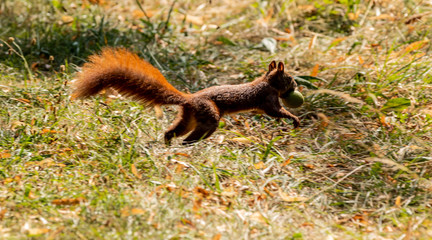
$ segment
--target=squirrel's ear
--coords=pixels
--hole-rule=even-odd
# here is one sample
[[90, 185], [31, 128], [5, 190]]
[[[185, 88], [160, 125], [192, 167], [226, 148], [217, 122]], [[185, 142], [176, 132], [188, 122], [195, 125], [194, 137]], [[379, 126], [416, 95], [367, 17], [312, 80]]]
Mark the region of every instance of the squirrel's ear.
[[281, 61], [280, 63], [279, 61], [277, 71], [282, 72], [284, 72], [284, 65]]
[[277, 62], [273, 61], [269, 64], [269, 72], [275, 69], [276, 69], [276, 63]]

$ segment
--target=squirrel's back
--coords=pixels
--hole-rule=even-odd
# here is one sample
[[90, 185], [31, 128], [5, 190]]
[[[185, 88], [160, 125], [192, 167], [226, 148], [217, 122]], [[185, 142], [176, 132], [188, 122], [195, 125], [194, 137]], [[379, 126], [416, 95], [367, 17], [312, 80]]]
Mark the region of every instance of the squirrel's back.
[[89, 56], [89, 62], [84, 64], [74, 83], [74, 90], [72, 94], [72, 98], [85, 98], [96, 94], [106, 88], [112, 88], [116, 90], [121, 94], [125, 96], [131, 97], [144, 103], [152, 105], [175, 104], [181, 104], [185, 102], [187, 94], [180, 92], [169, 83], [156, 67], [154, 67], [149, 63], [139, 58], [137, 55], [122, 48], [117, 49], [111, 48], [104, 48], [100, 54]]

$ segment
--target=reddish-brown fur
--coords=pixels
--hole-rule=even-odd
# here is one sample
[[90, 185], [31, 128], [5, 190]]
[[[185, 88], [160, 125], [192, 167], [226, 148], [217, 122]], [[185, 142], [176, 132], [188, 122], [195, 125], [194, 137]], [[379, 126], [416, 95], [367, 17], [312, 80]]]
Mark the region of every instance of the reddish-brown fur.
[[113, 88], [123, 95], [131, 97], [148, 105], [180, 105], [178, 116], [171, 127], [165, 132], [165, 142], [169, 144], [173, 137], [183, 136], [191, 132], [184, 140], [185, 145], [208, 137], [217, 129], [220, 118], [225, 114], [256, 110], [265, 113], [271, 117], [292, 119], [295, 127], [299, 127], [299, 119], [280, 105], [278, 97], [287, 92], [295, 90], [297, 85], [291, 76], [284, 71], [284, 65], [280, 61], [277, 67], [275, 60], [270, 63], [268, 72], [252, 82], [236, 85], [229, 85], [215, 86], [201, 90], [193, 94], [187, 94], [179, 91], [171, 85], [157, 69], [147, 62], [141, 59], [135, 54], [123, 49], [104, 48], [100, 54], [90, 56], [89, 62], [84, 65], [74, 84], [73, 98], [85, 98], [96, 94], [106, 88]]

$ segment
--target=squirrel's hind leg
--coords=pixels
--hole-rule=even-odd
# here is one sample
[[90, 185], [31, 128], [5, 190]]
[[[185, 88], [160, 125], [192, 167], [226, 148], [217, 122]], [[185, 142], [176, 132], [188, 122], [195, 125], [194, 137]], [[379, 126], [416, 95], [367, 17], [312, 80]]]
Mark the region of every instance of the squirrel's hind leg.
[[217, 128], [219, 123], [220, 117], [221, 117], [218, 109], [214, 102], [208, 101], [210, 102], [204, 102], [197, 104], [196, 109], [197, 109], [195, 117], [196, 121], [196, 126], [194, 130], [183, 140], [182, 144], [185, 145], [190, 144], [209, 137]]
[[196, 121], [191, 110], [189, 109], [185, 109], [184, 107], [180, 107], [179, 110], [178, 114], [174, 122], [170, 127], [165, 133], [164, 139], [166, 144], [169, 145], [172, 139], [172, 138], [182, 136], [188, 133], [194, 129], [196, 125]]
[[218, 123], [203, 122], [197, 122], [197, 125], [190, 135], [183, 140], [182, 144], [185, 145], [197, 142], [197, 141], [202, 140], [207, 138], [217, 129], [218, 125]]

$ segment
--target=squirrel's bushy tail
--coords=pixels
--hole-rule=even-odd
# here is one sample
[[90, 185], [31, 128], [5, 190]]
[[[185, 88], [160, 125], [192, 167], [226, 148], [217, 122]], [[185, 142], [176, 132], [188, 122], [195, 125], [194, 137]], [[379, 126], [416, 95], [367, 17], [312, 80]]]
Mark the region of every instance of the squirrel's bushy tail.
[[78, 73], [77, 80], [73, 83], [74, 87], [72, 98], [85, 98], [97, 94], [102, 90], [110, 87], [114, 89], [124, 96], [131, 97], [145, 104], [153, 105], [176, 104], [181, 104], [185, 102], [187, 94], [181, 92], [172, 86], [157, 69], [147, 62], [141, 59], [135, 54], [128, 51], [122, 48], [117, 49], [109, 48], [104, 48], [100, 54], [89, 56], [89, 62], [84, 64], [80, 73]]

